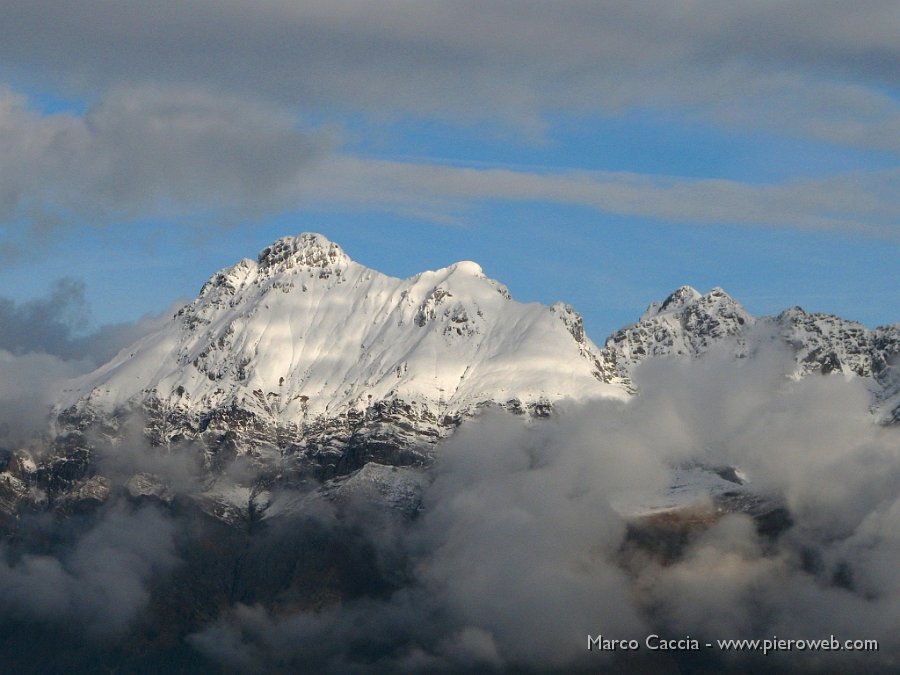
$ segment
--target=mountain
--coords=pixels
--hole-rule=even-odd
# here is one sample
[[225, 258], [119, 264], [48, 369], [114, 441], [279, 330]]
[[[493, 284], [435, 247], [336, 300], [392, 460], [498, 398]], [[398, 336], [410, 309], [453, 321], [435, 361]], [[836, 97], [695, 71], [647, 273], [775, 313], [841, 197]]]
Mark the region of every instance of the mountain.
[[[849, 568], [846, 553], [860, 542], [871, 559], [872, 529], [897, 498], [889, 446], [895, 430], [875, 427], [900, 422], [900, 324], [875, 328], [794, 307], [772, 317], [755, 317], [719, 287], [703, 293], [684, 285], [598, 346], [586, 335], [581, 317], [568, 305], [521, 304], [472, 261], [398, 280], [360, 265], [320, 234], [282, 238], [249, 259], [213, 274], [194, 301], [97, 370], [65, 385], [51, 414], [48, 433], [27, 448], [0, 449], [0, 596], [5, 618], [0, 653], [16, 672], [269, 672], [384, 672], [397, 663], [434, 671], [423, 646], [436, 654], [470, 641], [453, 673], [477, 669], [476, 652], [495, 665], [493, 641], [511, 625], [495, 622], [497, 597], [511, 598], [500, 614], [562, 617], [576, 596], [587, 594], [584, 626], [594, 631], [607, 603], [592, 590], [612, 579], [616, 598], [628, 594], [649, 626], [681, 624], [660, 613], [683, 582], [691, 608], [701, 589], [731, 578], [776, 579], [761, 596], [784, 594], [784, 566], [794, 564], [805, 586], [861, 602], [872, 603], [869, 567]], [[648, 392], [655, 380], [640, 367], [653, 359], [737, 361], [727, 384], [744, 388], [740, 373], [774, 346], [790, 378], [847, 378], [863, 383], [871, 394], [871, 419], [854, 411], [849, 436], [864, 446], [852, 463], [837, 461], [810, 429], [822, 420], [792, 414], [775, 394], [773, 407], [788, 418], [790, 457], [770, 464], [781, 449], [777, 433], [762, 457], [743, 454], [746, 447], [700, 448], [710, 436], [690, 433], [694, 421], [728, 433], [771, 420], [753, 406], [736, 424], [701, 400], [698, 415], [668, 415]], [[855, 544], [843, 528], [843, 511], [866, 515]], [[729, 603], [759, 618], [743, 594], [723, 593]], [[550, 611], [535, 610], [529, 599], [539, 586]], [[527, 642], [547, 631], [540, 623], [526, 625]], [[481, 426], [466, 423], [489, 409], [496, 415]], [[844, 508], [820, 508], [833, 493]], [[255, 670], [245, 654], [271, 665]], [[267, 640], [282, 634], [290, 650]], [[777, 472], [793, 479], [784, 485], [771, 479]], [[564, 406], [604, 399], [604, 406]], [[609, 443], [590, 436], [610, 429]], [[699, 385], [685, 386], [688, 404]], [[666, 376], [677, 397], [682, 388]]]
[[[58, 406], [62, 428], [83, 428], [100, 421], [115, 429], [117, 419], [137, 410], [146, 416], [149, 439], [157, 446], [192, 438], [202, 440], [211, 463], [223, 452], [246, 452], [275, 458], [285, 451], [311, 460], [310, 466], [321, 478], [360, 467], [367, 459], [409, 464], [424, 459], [422, 448], [447, 435], [467, 415], [490, 403], [540, 416], [561, 398], [626, 397], [623, 388], [607, 381], [599, 370], [598, 348], [585, 336], [581, 317], [565, 304], [547, 306], [514, 302], [503, 285], [486, 277], [477, 263], [463, 262], [403, 280], [387, 276], [352, 261], [338, 245], [315, 233], [280, 239], [260, 253], [256, 261], [246, 259], [213, 275], [193, 302], [180, 310], [168, 324], [126, 349], [98, 370], [71, 384]], [[364, 446], [365, 458], [345, 451]]]
[[[900, 349], [900, 324], [871, 330], [851, 321], [792, 308], [774, 317], [755, 318], [719, 287], [703, 295], [687, 285], [649, 307], [637, 322], [612, 334], [601, 349], [586, 336], [581, 317], [570, 306], [516, 303], [503, 285], [486, 277], [476, 262], [461, 262], [406, 279], [392, 278], [352, 261], [338, 245], [315, 233], [282, 238], [261, 251], [256, 260], [245, 259], [212, 275], [195, 300], [178, 311], [168, 323], [127, 348], [98, 370], [70, 383], [54, 409], [52, 452], [38, 465], [23, 454], [0, 502], [10, 514], [38, 486], [43, 500], [69, 510], [73, 504], [102, 503], [119, 486], [98, 471], [94, 457], [98, 441], [116, 446], [135, 423], [150, 445], [168, 452], [187, 446], [199, 450], [203, 477], [200, 495], [204, 508], [217, 517], [233, 519], [264, 511], [273, 488], [341, 479], [370, 463], [394, 468], [429, 464], [437, 443], [486, 406], [496, 406], [529, 419], [547, 416], [561, 399], [629, 398], [637, 393], [633, 377], [639, 364], [656, 357], [699, 358], [715, 347], [746, 359], [774, 341], [795, 355], [796, 377], [818, 374], [862, 378], [872, 393], [873, 411], [886, 424], [900, 419], [900, 389], [896, 364]], [[151, 474], [131, 476], [124, 484], [141, 496], [168, 495], [168, 487]], [[240, 480], [222, 476], [238, 458], [252, 467]]]

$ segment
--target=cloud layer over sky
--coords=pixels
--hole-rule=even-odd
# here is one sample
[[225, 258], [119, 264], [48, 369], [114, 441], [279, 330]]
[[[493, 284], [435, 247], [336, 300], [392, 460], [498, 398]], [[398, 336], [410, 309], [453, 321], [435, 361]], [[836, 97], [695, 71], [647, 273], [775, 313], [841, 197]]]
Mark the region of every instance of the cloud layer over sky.
[[[857, 279], [884, 269], [865, 249], [879, 239], [884, 251], [898, 251], [900, 119], [898, 12], [893, 2], [683, 2], [562, 2], [547, 6], [509, 2], [213, 2], [205, 0], [154, 3], [75, 0], [64, 5], [13, 0], [0, 6], [0, 252], [7, 264], [40, 271], [24, 280], [13, 271], [0, 271], [0, 281], [20, 300], [47, 292], [38, 280], [74, 274], [86, 280], [89, 297], [104, 321], [132, 320], [193, 292], [204, 274], [254, 252], [276, 237], [306, 228], [365, 243], [368, 229], [420, 231], [407, 241], [411, 254], [429, 262], [434, 239], [450, 239], [445, 266], [472, 236], [443, 234], [444, 228], [473, 228], [484, 244], [464, 252], [490, 269], [510, 254], [489, 244], [488, 230], [515, 235], [525, 212], [537, 220], [550, 212], [560, 233], [593, 226], [594, 250], [620, 242], [681, 244], [688, 227], [754, 229], [731, 246], [763, 257], [768, 242], [780, 239], [789, 251], [800, 236], [830, 264], [852, 260]], [[148, 246], [171, 278], [154, 293], [144, 288], [128, 310], [110, 288], [131, 282], [121, 271], [100, 273], [109, 247], [133, 257]], [[724, 242], [695, 259], [682, 259], [666, 280], [647, 280], [654, 294], [664, 294], [722, 258]], [[534, 290], [522, 275], [525, 299], [580, 301], [566, 283]], [[610, 272], [616, 295], [640, 298], [632, 313], [657, 296]], [[397, 274], [416, 272], [373, 245], [371, 263]], [[545, 250], [525, 247], [518, 268], [555, 264]], [[713, 284], [750, 287], [755, 280], [742, 270]], [[568, 263], [591, 273], [603, 263], [586, 255]], [[185, 246], [205, 261], [190, 275]], [[873, 308], [860, 318], [872, 322], [894, 320]], [[784, 295], [776, 276], [759, 294]], [[848, 292], [863, 306], [865, 283]], [[602, 323], [599, 311], [587, 306], [588, 323]], [[819, 282], [812, 292], [825, 296], [834, 290]], [[516, 292], [516, 274], [502, 278]]]
[[617, 111], [639, 106], [671, 105], [724, 122], [767, 126], [837, 142], [897, 151], [900, 110], [889, 92], [898, 86], [897, 9], [889, 0], [868, 1], [851, 7], [839, 2], [696, 2], [659, 5], [645, 2], [565, 2], [547, 6], [509, 2], [307, 2], [301, 4], [272, 0], [254, 3], [194, 1], [153, 5], [76, 0], [62, 7], [46, 2], [4, 2], [0, 53], [10, 73], [27, 72], [42, 82], [71, 92], [101, 92], [119, 83], [199, 83], [303, 106], [474, 119], [490, 118], [541, 126], [544, 112]]
[[616, 172], [514, 170], [366, 159], [337, 153], [327, 132], [301, 131], [285, 112], [238, 99], [182, 90], [152, 88], [119, 90], [80, 117], [67, 112], [44, 116], [28, 107], [23, 97], [7, 91], [0, 94], [0, 128], [10, 141], [2, 160], [5, 174], [14, 178], [3, 185], [0, 215], [7, 223], [29, 219], [37, 233], [73, 218], [77, 223], [100, 223], [185, 213], [196, 217], [211, 212], [228, 221], [317, 204], [344, 205], [395, 212], [414, 209], [436, 220], [450, 219], [467, 204], [492, 201], [578, 205], [608, 213], [690, 223], [717, 223], [850, 230], [881, 237], [896, 237], [900, 169], [855, 173], [772, 184], [753, 184], [721, 179], [698, 179]]

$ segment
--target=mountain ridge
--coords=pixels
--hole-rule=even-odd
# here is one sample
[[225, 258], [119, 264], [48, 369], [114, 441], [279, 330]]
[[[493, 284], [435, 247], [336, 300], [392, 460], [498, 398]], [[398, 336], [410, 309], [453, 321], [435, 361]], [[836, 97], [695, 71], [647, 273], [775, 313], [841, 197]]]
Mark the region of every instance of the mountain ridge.
[[[504, 285], [487, 277], [477, 263], [466, 261], [399, 280], [358, 264], [322, 235], [308, 233], [276, 240], [254, 259], [246, 258], [211, 275], [196, 299], [175, 313], [171, 321], [120, 352], [110, 362], [71, 383], [54, 408], [52, 451], [39, 463], [23, 457], [6, 510], [12, 513], [34, 486], [46, 494], [46, 501], [70, 508], [73, 500], [101, 502], [110, 489], [93, 460], [98, 437], [116, 444], [136, 418], [150, 446], [167, 449], [191, 446], [199, 450], [212, 512], [229, 512], [227, 493], [249, 503], [275, 486], [347, 476], [369, 463], [396, 467], [428, 465], [439, 442], [488, 405], [531, 419], [549, 416], [558, 401], [609, 398], [625, 403], [638, 393], [633, 377], [640, 364], [657, 357], [697, 359], [716, 348], [743, 360], [776, 343], [794, 354], [794, 378], [817, 374], [860, 378], [871, 392], [873, 413], [885, 424], [900, 420], [900, 325], [871, 329], [837, 317], [791, 308], [774, 317], [754, 317], [720, 287], [704, 293], [685, 285], [648, 307], [637, 322], [612, 333], [601, 348], [589, 339], [581, 316], [568, 304], [517, 303]], [[255, 467], [240, 489], [218, 478], [238, 458]], [[147, 476], [134, 484], [154, 484]]]

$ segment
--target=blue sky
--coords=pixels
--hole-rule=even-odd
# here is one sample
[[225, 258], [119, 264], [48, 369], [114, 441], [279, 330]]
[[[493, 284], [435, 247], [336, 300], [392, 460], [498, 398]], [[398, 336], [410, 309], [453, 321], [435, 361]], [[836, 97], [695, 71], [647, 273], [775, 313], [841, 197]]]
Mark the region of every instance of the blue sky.
[[313, 229], [340, 243], [357, 261], [398, 277], [472, 258], [523, 301], [567, 301], [583, 313], [595, 341], [638, 317], [646, 305], [686, 283], [702, 291], [721, 285], [756, 315], [797, 305], [874, 325], [900, 321], [900, 19], [894, 2], [671, 3], [555, 3], [551, 6], [504, 2], [214, 2], [201, 0], [157, 4], [76, 0], [64, 4], [14, 0], [0, 7], [0, 296], [19, 303], [47, 294], [55, 278], [82, 279], [94, 324], [133, 321], [195, 294], [207, 276], [285, 235]]

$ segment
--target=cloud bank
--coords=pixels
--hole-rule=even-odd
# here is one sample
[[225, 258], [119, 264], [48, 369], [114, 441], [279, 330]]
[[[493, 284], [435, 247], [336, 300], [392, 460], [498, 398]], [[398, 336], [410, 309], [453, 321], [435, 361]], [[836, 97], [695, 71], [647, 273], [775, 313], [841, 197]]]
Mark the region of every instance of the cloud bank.
[[[900, 659], [900, 644], [893, 630], [900, 612], [897, 535], [900, 513], [900, 439], [897, 428], [877, 427], [866, 413], [867, 397], [858, 383], [823, 377], [791, 381], [781, 354], [736, 364], [715, 355], [698, 363], [650, 362], [641, 375], [642, 396], [626, 405], [569, 406], [552, 421], [527, 425], [506, 414], [486, 414], [442, 445], [422, 513], [398, 536], [367, 522], [373, 546], [400, 546], [409, 560], [407, 581], [387, 599], [364, 598], [314, 612], [272, 612], [261, 605], [236, 605], [215, 624], [188, 638], [194, 647], [220, 663], [250, 671], [283, 672], [310, 666], [324, 672], [535, 670], [611, 667], [609, 659], [623, 672], [682, 672], [691, 654], [644, 654], [632, 659], [586, 652], [587, 634], [641, 640], [648, 634], [709, 640], [752, 637], [878, 639], [880, 651], [860, 653], [703, 654], [695, 664], [715, 672], [739, 672], [753, 664], [780, 672], [829, 672], [850, 667], [888, 673]], [[788, 505], [792, 524], [777, 536], [763, 532], [749, 516], [739, 513], [713, 519], [687, 536], [676, 559], [667, 562], [631, 542], [632, 523], [611, 506], [624, 494], [648, 494], [668, 484], [670, 466], [688, 461], [739, 465], [756, 493]]]
[[[153, 575], [167, 572], [176, 563], [172, 523], [152, 509], [132, 511], [118, 508], [82, 534], [71, 547], [61, 546], [63, 550], [53, 555], [25, 554], [12, 562], [0, 561], [0, 619], [4, 625], [17, 622], [73, 628], [96, 640], [107, 640], [122, 635], [149, 600], [148, 584]], [[9, 558], [8, 551], [2, 551], [2, 557]]]
[[[110, 479], [114, 496], [94, 517], [59, 521], [49, 535], [5, 549], [0, 567], [0, 621], [29, 627], [39, 635], [72, 635], [73, 625], [92, 640], [78, 663], [116, 663], [119, 646], [157, 625], [167, 641], [149, 644], [144, 658], [170, 659], [211, 670], [221, 667], [242, 672], [449, 672], [615, 668], [623, 672], [680, 672], [696, 657], [695, 666], [735, 673], [755, 665], [786, 672], [832, 672], [839, 668], [891, 673], [900, 658], [900, 643], [893, 629], [900, 615], [900, 439], [897, 427], [877, 426], [868, 412], [869, 396], [859, 381], [821, 375], [793, 381], [791, 354], [766, 350], [736, 362], [725, 352], [713, 352], [698, 361], [649, 360], [635, 374], [641, 394], [630, 402], [561, 403], [551, 419], [528, 421], [502, 411], [486, 411], [441, 445], [418, 514], [410, 520], [367, 501], [317, 501], [314, 508], [243, 529], [203, 520], [191, 496], [203, 486], [202, 457], [189, 445], [161, 451], [142, 440], [140, 422], [118, 443], [93, 438], [96, 471]], [[673, 465], [738, 466], [755, 495], [786, 508], [791, 517], [773, 532], [742, 512], [716, 515], [709, 504], [697, 503], [704, 525], [656, 531], [656, 537], [675, 537], [676, 547], [657, 547], [634, 507], [669, 486]], [[605, 655], [586, 651], [587, 634], [641, 640], [651, 633], [678, 639], [803, 638], [878, 639], [879, 652], [749, 653]], [[120, 491], [134, 472], [153, 472], [176, 496], [170, 506], [138, 507]], [[248, 466], [239, 459], [226, 474], [246, 477]]]

